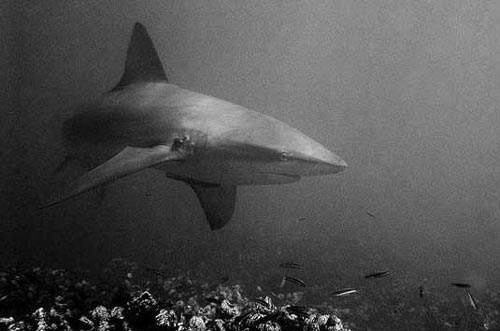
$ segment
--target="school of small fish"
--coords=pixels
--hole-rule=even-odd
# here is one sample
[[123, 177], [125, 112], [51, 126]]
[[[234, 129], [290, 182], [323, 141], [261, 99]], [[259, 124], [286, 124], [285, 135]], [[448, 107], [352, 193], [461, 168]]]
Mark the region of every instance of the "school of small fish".
[[[475, 312], [479, 309], [479, 308], [476, 300], [471, 293], [469, 289], [473, 288], [471, 284], [462, 282], [450, 282], [450, 286], [466, 290], [466, 297], [468, 302]], [[345, 297], [359, 292], [356, 288], [346, 287], [347, 288], [337, 289], [329, 293], [334, 297]], [[282, 277], [280, 288], [284, 287], [287, 282], [303, 287], [306, 287], [306, 283], [301, 279], [291, 276], [286, 275]], [[391, 275], [390, 270], [383, 270], [369, 273], [363, 276], [364, 279], [369, 280], [383, 278]], [[295, 262], [284, 262], [279, 264], [279, 267], [286, 270], [289, 269], [303, 269], [303, 265]], [[396, 314], [405, 306], [405, 302], [400, 302], [393, 308], [393, 313]], [[418, 295], [420, 299], [423, 299], [425, 293], [424, 286], [423, 284], [418, 287]], [[367, 213], [370, 217], [374, 217], [374, 214]], [[296, 314], [300, 314], [300, 311], [295, 311]], [[462, 317], [456, 322], [459, 324]], [[261, 304], [264, 305], [263, 301]]]

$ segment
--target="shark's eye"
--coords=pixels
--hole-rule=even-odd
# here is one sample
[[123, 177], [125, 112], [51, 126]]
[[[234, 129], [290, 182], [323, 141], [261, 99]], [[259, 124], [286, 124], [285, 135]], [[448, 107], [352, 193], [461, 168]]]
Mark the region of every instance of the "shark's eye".
[[289, 161], [290, 153], [286, 151], [282, 151], [280, 154], [280, 160], [283, 161]]

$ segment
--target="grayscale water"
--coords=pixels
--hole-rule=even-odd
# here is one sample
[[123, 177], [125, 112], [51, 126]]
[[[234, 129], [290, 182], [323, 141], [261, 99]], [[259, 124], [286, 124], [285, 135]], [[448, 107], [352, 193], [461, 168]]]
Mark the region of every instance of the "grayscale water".
[[[324, 301], [346, 311], [340, 317], [359, 326], [356, 330], [388, 330], [396, 317], [393, 308], [403, 301], [405, 318], [411, 318], [411, 308], [421, 309], [417, 288], [423, 283], [436, 300], [446, 301], [448, 309], [462, 312], [469, 307], [464, 296], [448, 286], [453, 280], [472, 283], [477, 301], [500, 307], [500, 301], [490, 301], [500, 288], [500, 2], [455, 0], [289, 1], [172, 0], [152, 1], [11, 1], [0, 3], [0, 135], [0, 260], [2, 265], [25, 264], [99, 272], [111, 259], [124, 258], [144, 266], [198, 272], [213, 280], [228, 276], [253, 291], [257, 283], [268, 292], [280, 286], [279, 262], [295, 261], [305, 265], [299, 276], [309, 285], [304, 290], [304, 304]], [[137, 20], [147, 28], [172, 83], [197, 92], [212, 95], [277, 118], [307, 134], [343, 158], [350, 165], [346, 172], [337, 175], [304, 178], [295, 184], [239, 187], [235, 213], [227, 227], [211, 232], [194, 193], [184, 183], [166, 178], [163, 174], [149, 169], [110, 184], [101, 203], [97, 192], [90, 192], [41, 212], [36, 207], [57, 185], [81, 171], [73, 165], [60, 176], [52, 173], [65, 156], [60, 129], [63, 121], [72, 115], [73, 106], [111, 89], [121, 77], [130, 33]], [[340, 287], [357, 287], [365, 292], [353, 298], [333, 299], [326, 294]], [[369, 282], [362, 277], [367, 273], [390, 269], [391, 276]], [[366, 307], [367, 321], [360, 319], [359, 307]]]

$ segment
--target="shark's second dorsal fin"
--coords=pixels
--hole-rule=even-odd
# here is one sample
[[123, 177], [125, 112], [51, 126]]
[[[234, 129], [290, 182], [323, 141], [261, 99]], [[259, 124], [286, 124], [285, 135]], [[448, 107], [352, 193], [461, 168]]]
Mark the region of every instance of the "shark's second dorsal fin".
[[162, 81], [167, 82], [167, 77], [153, 43], [148, 34], [145, 27], [140, 23], [136, 23], [128, 47], [124, 73], [118, 84], [114, 87], [112, 91], [119, 90], [130, 84], [140, 82], [158, 82]]

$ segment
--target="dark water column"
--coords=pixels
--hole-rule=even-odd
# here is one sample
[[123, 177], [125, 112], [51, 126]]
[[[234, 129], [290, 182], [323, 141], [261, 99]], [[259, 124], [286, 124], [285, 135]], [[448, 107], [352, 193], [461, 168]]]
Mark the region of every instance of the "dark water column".
[[20, 83], [19, 57], [21, 53], [20, 48], [20, 7], [19, 2], [12, 0], [0, 2], [0, 45], [0, 76], [0, 161], [0, 258], [0, 262], [12, 261], [16, 258], [18, 249], [14, 234], [22, 227], [18, 221], [17, 215], [21, 208], [19, 202], [21, 198], [16, 192], [22, 192], [18, 189], [22, 182], [22, 176], [17, 170], [21, 161], [20, 150], [16, 150], [16, 136], [15, 132], [19, 127], [19, 115], [20, 101], [18, 90]]

